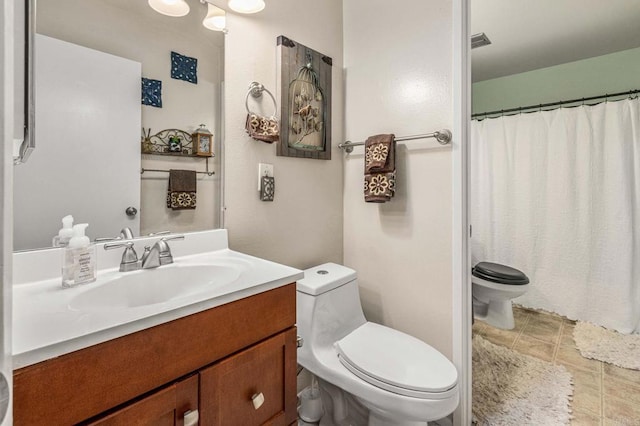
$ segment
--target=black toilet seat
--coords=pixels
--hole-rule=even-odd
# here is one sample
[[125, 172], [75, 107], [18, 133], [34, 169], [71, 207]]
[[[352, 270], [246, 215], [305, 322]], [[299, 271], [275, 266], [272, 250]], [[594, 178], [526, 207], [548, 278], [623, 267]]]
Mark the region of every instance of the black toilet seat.
[[479, 278], [492, 282], [510, 285], [522, 285], [529, 284], [529, 279], [522, 271], [505, 265], [489, 262], [479, 262], [472, 270], [472, 275]]

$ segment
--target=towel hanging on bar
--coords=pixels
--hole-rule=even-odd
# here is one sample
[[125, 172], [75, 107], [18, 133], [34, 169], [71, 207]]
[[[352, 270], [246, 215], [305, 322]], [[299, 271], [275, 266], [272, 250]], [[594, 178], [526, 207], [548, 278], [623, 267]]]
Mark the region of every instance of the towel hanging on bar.
[[364, 180], [364, 194], [365, 202], [382, 203], [389, 201], [394, 196], [395, 190], [395, 161], [396, 147], [395, 136], [392, 134], [383, 134], [369, 137], [365, 143]]
[[192, 170], [179, 170], [171, 169], [169, 172], [168, 191], [167, 196], [167, 207], [175, 210], [192, 209], [196, 209], [196, 193], [197, 187], [196, 176], [196, 172]]

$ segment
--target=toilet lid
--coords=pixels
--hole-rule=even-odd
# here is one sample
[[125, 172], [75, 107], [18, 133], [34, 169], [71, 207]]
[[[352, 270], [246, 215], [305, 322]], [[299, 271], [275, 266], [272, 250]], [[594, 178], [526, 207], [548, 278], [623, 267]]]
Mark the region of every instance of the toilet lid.
[[517, 269], [505, 265], [488, 262], [480, 262], [473, 268], [472, 273], [474, 276], [493, 282], [514, 285], [524, 285], [529, 283], [529, 279], [524, 273]]
[[336, 343], [339, 359], [346, 368], [362, 379], [373, 385], [402, 395], [426, 398], [444, 398], [448, 395], [437, 396], [455, 387], [457, 380], [457, 372], [453, 364], [442, 354], [427, 344], [409, 335], [375, 323], [367, 322]]

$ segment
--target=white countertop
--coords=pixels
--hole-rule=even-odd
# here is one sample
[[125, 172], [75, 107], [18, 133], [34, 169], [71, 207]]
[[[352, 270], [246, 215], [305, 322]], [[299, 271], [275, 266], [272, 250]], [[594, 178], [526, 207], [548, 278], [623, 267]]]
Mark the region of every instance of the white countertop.
[[[98, 309], [77, 310], [69, 307], [71, 300], [83, 293], [102, 285], [109, 285], [109, 280], [120, 274], [116, 267], [100, 269], [97, 281], [68, 289], [62, 289], [60, 277], [15, 284], [13, 290], [13, 368], [17, 369], [135, 332], [282, 286], [303, 278], [303, 271], [226, 249], [226, 231], [223, 231], [224, 243], [210, 244], [211, 251], [199, 251], [208, 244], [198, 241], [201, 247], [188, 249], [174, 250], [174, 261], [176, 265], [231, 265], [237, 267], [241, 272], [233, 282], [155, 304], [130, 308]], [[23, 268], [30, 263], [23, 258], [18, 261], [14, 260], [14, 267]], [[148, 271], [142, 270], [124, 274], [143, 274]], [[171, 248], [180, 247], [181, 242], [176, 242]], [[176, 257], [180, 250], [187, 255]], [[220, 240], [222, 234], [216, 234], [215, 239]], [[206, 231], [214, 234], [221, 231]], [[52, 256], [59, 258], [59, 252]], [[16, 275], [22, 276], [23, 270]]]

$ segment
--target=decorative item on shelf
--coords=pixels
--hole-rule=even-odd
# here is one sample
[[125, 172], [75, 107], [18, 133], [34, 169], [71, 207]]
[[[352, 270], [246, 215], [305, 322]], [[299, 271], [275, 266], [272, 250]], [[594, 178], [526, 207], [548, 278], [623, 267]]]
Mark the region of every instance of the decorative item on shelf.
[[192, 134], [193, 142], [195, 149], [195, 154], [199, 156], [204, 156], [208, 157], [213, 156], [213, 135], [207, 128], [206, 130], [205, 124], [200, 124], [200, 127]]
[[[177, 129], [166, 129], [150, 136], [150, 129], [146, 130], [143, 128], [142, 132], [141, 147], [142, 154], [152, 154], [182, 156], [193, 156], [197, 155], [194, 148], [192, 135], [185, 131]], [[213, 156], [213, 152], [212, 154], [207, 156]]]
[[278, 72], [281, 90], [281, 124], [282, 132], [281, 141], [276, 155], [283, 156], [331, 160], [331, 81], [332, 59], [316, 51], [298, 43], [284, 36], [279, 36], [277, 40], [279, 52]]
[[141, 84], [141, 101], [143, 105], [147, 105], [155, 107], [162, 108], [162, 82], [159, 80], [149, 79], [143, 77]]
[[[250, 137], [263, 142], [272, 143], [279, 140], [280, 133], [279, 130], [279, 121], [276, 116], [277, 112], [277, 103], [275, 98], [272, 93], [261, 84], [257, 82], [252, 82], [247, 93], [245, 101], [245, 105], [247, 112], [247, 116], [245, 124], [245, 128]], [[274, 113], [270, 116], [264, 116], [251, 111], [249, 104], [249, 96], [258, 99], [262, 97], [263, 91], [268, 94], [273, 102], [274, 108]]]
[[198, 59], [182, 55], [172, 51], [171, 54], [171, 78], [182, 80], [195, 84], [197, 84], [197, 65]]
[[182, 141], [180, 136], [176, 135], [169, 137], [169, 152], [174, 152], [181, 153], [182, 151]]
[[153, 151], [153, 144], [150, 139], [150, 133], [151, 129], [150, 128], [146, 130], [142, 127], [142, 153], [152, 153]]

